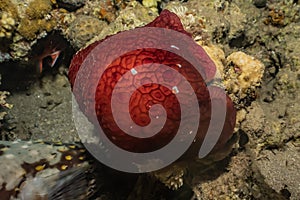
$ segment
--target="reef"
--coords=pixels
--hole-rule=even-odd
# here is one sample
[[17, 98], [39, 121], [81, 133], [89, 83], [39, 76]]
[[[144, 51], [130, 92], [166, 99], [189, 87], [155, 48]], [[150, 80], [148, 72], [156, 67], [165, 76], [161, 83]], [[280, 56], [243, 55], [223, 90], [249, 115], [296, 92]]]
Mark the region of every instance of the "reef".
[[78, 16], [70, 25], [67, 32], [67, 36], [69, 39], [74, 48], [79, 49], [85, 46], [95, 35], [99, 34], [106, 25], [106, 21], [101, 21], [98, 19], [94, 17], [88, 16], [82, 15], [84, 16]]
[[0, 129], [1, 131], [3, 121], [5, 116], [7, 113], [7, 109], [11, 109], [13, 106], [10, 104], [6, 102], [6, 99], [7, 97], [10, 93], [6, 91], [0, 91]]
[[1, 37], [6, 37], [0, 40], [2, 46], [1, 51], [2, 54], [8, 53], [10, 55], [10, 59], [15, 60], [24, 60], [28, 59], [28, 55], [30, 51], [31, 46], [35, 43], [37, 39], [43, 37], [48, 32], [52, 31], [55, 26], [55, 22], [51, 18], [50, 12], [52, 9], [52, 2], [49, 0], [37, 1], [39, 0], [29, 0], [25, 2], [11, 1], [9, 0], [4, 3], [1, 2], [0, 12], [1, 16]]
[[5, 38], [9, 39], [12, 35], [13, 30], [14, 31], [15, 20], [13, 18], [12, 14], [9, 12], [4, 11], [4, 12], [1, 13], [0, 20], [1, 27], [0, 34], [0, 38]]
[[233, 94], [236, 104], [244, 98], [251, 98], [251, 97], [255, 99], [255, 91], [258, 86], [260, 86], [265, 68], [264, 64], [255, 58], [244, 53], [239, 51], [240, 52], [235, 52], [229, 55], [226, 59], [226, 65], [224, 71], [225, 80], [224, 83], [228, 91]]
[[[0, 131], [4, 130], [3, 129], [3, 125], [5, 120], [4, 119], [7, 114], [8, 109], [10, 109], [14, 106], [12, 104], [8, 103], [6, 99], [7, 99], [7, 98], [10, 94], [10, 92], [6, 91], [0, 91]], [[0, 76], [0, 86], [1, 84], [1, 74]], [[2, 140], [3, 138], [3, 134], [1, 138]]]

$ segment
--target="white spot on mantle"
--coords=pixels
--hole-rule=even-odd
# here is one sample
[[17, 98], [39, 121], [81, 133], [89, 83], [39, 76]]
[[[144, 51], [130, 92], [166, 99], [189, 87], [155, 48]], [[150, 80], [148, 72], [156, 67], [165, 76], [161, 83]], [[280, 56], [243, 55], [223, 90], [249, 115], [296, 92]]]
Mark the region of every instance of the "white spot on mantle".
[[180, 48], [174, 45], [169, 46], [172, 48], [174, 48], [178, 50], [180, 49]]
[[172, 86], [172, 93], [177, 94], [179, 93], [179, 91], [177, 87], [178, 86], [174, 86], [173, 88]]
[[179, 64], [175, 64], [180, 68], [182, 67], [182, 65], [178, 63]]
[[136, 75], [138, 72], [133, 68], [129, 71], [131, 71], [132, 75]]

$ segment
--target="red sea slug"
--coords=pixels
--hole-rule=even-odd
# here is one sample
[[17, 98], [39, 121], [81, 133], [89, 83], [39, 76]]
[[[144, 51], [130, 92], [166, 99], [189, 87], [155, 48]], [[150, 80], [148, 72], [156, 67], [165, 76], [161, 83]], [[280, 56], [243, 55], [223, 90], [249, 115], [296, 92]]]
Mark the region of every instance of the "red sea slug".
[[[133, 152], [148, 152], [156, 150], [169, 143], [174, 137], [180, 125], [181, 120], [191, 121], [193, 123], [193, 116], [187, 119], [181, 118], [181, 111], [184, 109], [190, 109], [190, 102], [186, 102], [180, 103], [176, 97], [176, 87], [173, 91], [166, 87], [156, 83], [157, 79], [161, 79], [174, 85], [178, 84], [179, 80], [176, 73], [180, 73], [190, 84], [197, 98], [200, 114], [199, 125], [196, 136], [186, 155], [191, 156], [196, 156], [204, 139], [211, 120], [211, 105], [213, 101], [218, 102], [220, 97], [218, 95], [221, 88], [214, 86], [210, 86], [213, 92], [208, 93], [208, 85], [214, 78], [216, 71], [215, 65], [206, 53], [201, 46], [197, 45], [193, 40], [190, 34], [184, 30], [179, 18], [173, 13], [167, 10], [163, 10], [160, 15], [152, 22], [144, 27], [149, 27], [164, 28], [170, 30], [177, 31], [179, 35], [185, 35], [193, 45], [187, 47], [189, 52], [201, 67], [202, 70], [200, 74], [190, 62], [175, 53], [164, 50], [160, 48], [141, 48], [125, 53], [106, 66], [100, 80], [97, 80], [97, 87], [96, 91], [90, 91], [89, 83], [96, 80], [92, 77], [84, 77], [84, 82], [80, 83], [81, 91], [74, 91], [74, 86], [78, 73], [83, 67], [82, 65], [86, 57], [91, 53], [95, 60], [91, 61], [90, 65], [94, 65], [92, 74], [98, 73], [100, 61], [96, 56], [107, 49], [92, 50], [98, 45], [109, 39], [111, 36], [96, 42], [81, 50], [73, 57], [70, 67], [69, 74], [69, 79], [76, 99], [80, 108], [91, 121], [95, 123], [99, 123], [106, 135], [114, 144], [123, 149]], [[148, 69], [144, 72], [138, 73], [134, 80], [129, 79], [121, 84], [123, 89], [134, 85], [137, 80], [144, 84], [138, 86], [129, 99], [129, 105], [126, 110], [119, 109], [118, 113], [121, 117], [119, 123], [127, 124], [131, 120], [139, 126], [144, 127], [148, 125], [151, 121], [149, 110], [153, 105], [158, 104], [163, 106], [167, 115], [165, 123], [161, 130], [156, 134], [149, 137], [138, 138], [127, 134], [119, 127], [114, 118], [111, 103], [113, 92], [118, 82], [127, 72], [135, 73], [135, 68], [141, 65], [147, 65]], [[218, 140], [214, 146], [214, 150], [222, 148], [232, 135], [235, 124], [236, 111], [230, 98], [226, 95], [225, 99], [226, 111], [224, 125]], [[112, 55], [122, 46], [129, 46], [134, 47], [139, 40], [145, 39], [142, 36], [138, 38], [134, 37], [126, 41], [118, 41], [118, 46], [112, 47], [107, 54]], [[162, 64], [169, 67], [170, 71], [164, 71], [160, 77], [151, 76], [148, 72], [154, 71], [159, 73], [161, 69], [158, 65], [151, 65], [151, 63]], [[154, 41], [157, 45], [164, 44], [163, 38], [157, 38]], [[88, 117], [94, 112], [96, 113], [98, 122], [94, 121]], [[89, 103], [91, 98], [95, 98], [95, 106]], [[142, 129], [138, 134], [143, 134]], [[179, 42], [185, 43], [185, 39]], [[122, 95], [118, 99], [122, 101]], [[123, 114], [129, 111], [129, 115]], [[127, 119], [128, 115], [132, 119]]]

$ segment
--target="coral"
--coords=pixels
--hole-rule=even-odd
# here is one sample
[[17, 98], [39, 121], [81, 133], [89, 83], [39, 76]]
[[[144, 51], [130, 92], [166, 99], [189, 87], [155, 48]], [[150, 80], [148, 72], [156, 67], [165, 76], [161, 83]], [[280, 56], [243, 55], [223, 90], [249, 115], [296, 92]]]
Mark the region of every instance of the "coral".
[[146, 8], [139, 3], [135, 1], [131, 1], [130, 3], [126, 4], [126, 8], [120, 11], [118, 16], [115, 21], [111, 22], [108, 26], [104, 27], [102, 31], [94, 36], [94, 38], [90, 41], [87, 43], [89, 44], [102, 39], [106, 37], [107, 35], [111, 35], [121, 31], [128, 30], [145, 25], [147, 23], [151, 22], [157, 15], [157, 13], [153, 12], [150, 8]]
[[269, 12], [268, 16], [264, 21], [265, 24], [271, 24], [275, 26], [282, 26], [286, 25], [285, 17], [285, 13], [281, 10], [275, 9], [271, 9]]
[[110, 1], [112, 0], [107, 0], [105, 1], [101, 1], [99, 6], [98, 10], [96, 9], [95, 8], [94, 13], [99, 13], [99, 17], [102, 19], [107, 20], [105, 21], [111, 22], [115, 20], [116, 16], [116, 7], [115, 2]]
[[42, 18], [51, 11], [52, 8], [52, 4], [50, 0], [34, 0], [29, 3], [28, 7], [25, 12], [26, 12], [27, 16], [31, 19], [40, 19]]
[[[2, 132], [2, 123], [4, 118], [7, 114], [7, 109], [11, 109], [13, 106], [13, 105], [6, 102], [6, 99], [9, 94], [10, 96], [10, 93], [6, 91], [0, 91], [0, 129]], [[0, 86], [1, 84], [1, 73], [0, 75]], [[0, 135], [1, 137], [1, 133]]]
[[47, 32], [51, 31], [54, 27], [55, 26], [55, 22], [53, 20], [39, 19], [33, 19], [31, 20], [24, 18], [22, 20], [21, 18], [20, 24], [18, 28], [18, 32], [24, 37], [29, 40], [32, 40], [36, 38], [37, 34], [43, 31], [47, 31]]
[[277, 27], [281, 28], [291, 23], [292, 22], [299, 22], [300, 17], [299, 14], [300, 5], [295, 3], [293, 2], [295, 1], [275, 1], [267, 4], [268, 12], [263, 21], [266, 25], [270, 24]]
[[11, 13], [6, 11], [2, 12], [0, 10], [0, 38], [4, 37], [9, 39], [10, 38], [11, 38], [13, 32], [15, 27], [15, 21]]
[[242, 12], [238, 5], [234, 3], [228, 3], [232, 1], [216, 1], [204, 0], [200, 1], [196, 0], [191, 0], [185, 3], [181, 3], [177, 1], [173, 2], [171, 1], [167, 4], [165, 8], [178, 13], [181, 19], [186, 30], [190, 32], [196, 40], [204, 40], [202, 41], [212, 40], [216, 42], [224, 42], [224, 43], [240, 34], [241, 30], [243, 30], [246, 19], [246, 15]]
[[106, 22], [100, 20], [94, 17], [88, 16], [77, 16], [77, 18], [73, 21], [68, 29], [67, 34], [67, 36], [74, 47], [78, 49], [83, 47], [96, 35], [100, 33], [104, 26], [106, 26]]
[[[28, 60], [29, 53], [32, 45], [33, 45], [38, 41], [35, 39], [41, 38], [47, 35], [47, 33], [53, 30], [57, 24], [57, 23], [51, 14], [53, 1], [49, 0], [27, 0], [23, 1], [19, 0], [0, 0], [0, 35], [1, 51], [0, 62], [1, 62], [7, 59], [18, 61], [21, 60]], [[3, 55], [9, 55], [3, 59]]]
[[18, 28], [18, 32], [24, 37], [29, 39], [33, 39], [36, 35], [36, 34], [39, 30], [40, 28], [36, 22], [37, 22], [35, 19], [35, 21], [24, 18], [25, 19], [21, 19], [20, 24]]
[[[5, 17], [6, 22], [1, 22], [5, 24], [4, 29], [14, 31], [15, 29], [24, 37], [29, 40], [35, 39], [36, 35], [44, 30], [48, 32], [52, 30], [56, 23], [50, 19], [49, 16], [45, 16], [52, 10], [52, 2], [49, 0], [44, 0], [40, 1], [38, 0], [34, 0], [25, 3], [24, 5], [17, 2], [6, 1], [3, 5], [7, 5], [2, 7], [2, 3], [1, 2], [0, 11], [2, 10], [4, 14], [2, 14], [2, 18]], [[18, 25], [18, 27], [14, 28], [15, 25]], [[13, 33], [9, 33], [8, 36], [12, 34]]]
[[158, 3], [162, 1], [160, 0], [143, 0], [142, 3], [145, 7], [150, 8], [152, 11], [157, 12], [158, 4]]
[[36, 38], [37, 34], [41, 33], [43, 31], [49, 32], [53, 29], [56, 23], [52, 20], [46, 17], [46, 15], [50, 12], [52, 8], [50, 0], [45, 0], [41, 1], [37, 0], [35, 0], [30, 3], [25, 11], [26, 17], [23, 17], [20, 21], [17, 31], [24, 37], [29, 40], [32, 40]]
[[206, 20], [205, 17], [196, 14], [196, 12], [193, 12], [189, 9], [187, 4], [184, 4], [178, 1], [173, 1], [175, 2], [171, 2], [164, 8], [168, 9], [173, 12], [179, 16], [181, 20], [183, 25], [188, 32], [192, 33], [193, 37], [196, 41], [200, 40], [202, 41], [206, 40], [207, 36], [204, 32]]
[[14, 44], [13, 42], [10, 46], [11, 51], [10, 54], [11, 55], [13, 59], [17, 59], [24, 58], [22, 59], [26, 60], [26, 56], [27, 56], [31, 49], [31, 44], [24, 40], [23, 36], [22, 36], [18, 34], [14, 38]]
[[136, 2], [133, 0], [99, 0], [97, 1], [86, 1], [84, 6], [78, 10], [77, 9], [77, 14], [82, 15], [87, 15], [107, 21], [109, 23], [113, 22], [116, 18], [121, 10], [122, 10], [131, 2]]
[[0, 0], [0, 43], [5, 43], [0, 45], [2, 50], [7, 48], [7, 41], [4, 40], [8, 40], [11, 39], [16, 28], [17, 22], [18, 24], [19, 18], [17, 8], [10, 0]]
[[256, 87], [260, 85], [265, 68], [263, 64], [258, 60], [251, 56], [239, 51], [240, 52], [235, 52], [230, 55], [226, 58], [227, 64], [225, 67], [225, 79], [224, 83], [226, 87], [229, 91], [229, 93], [232, 93], [237, 97], [234, 99], [238, 100], [246, 97], [253, 96], [253, 92], [254, 92]]
[[[210, 44], [211, 45], [204, 45], [202, 46], [206, 52], [210, 57], [215, 64], [217, 68], [217, 73], [215, 78], [224, 79], [224, 67], [223, 63], [225, 63], [225, 54], [221, 48], [219, 46]], [[198, 42], [199, 45], [202, 45], [201, 42]]]
[[10, 93], [6, 91], [0, 91], [0, 121], [2, 121], [4, 117], [4, 116], [8, 113], [4, 110], [8, 108], [9, 109], [10, 109], [14, 106], [13, 105], [6, 102], [6, 99], [9, 94], [10, 96]]
[[10, 96], [10, 93], [6, 91], [2, 91], [0, 94], [0, 105], [3, 109], [3, 107], [11, 109], [9, 108], [12, 108], [12, 105], [6, 102], [6, 99], [9, 94]]
[[4, 11], [10, 13], [15, 21], [18, 21], [19, 16], [18, 15], [18, 11], [16, 5], [14, 3], [13, 4], [11, 0], [0, 0], [0, 11]]
[[104, 28], [91, 42], [94, 42], [102, 39], [108, 35], [111, 35], [121, 31], [128, 30], [145, 25], [147, 23], [151, 22], [157, 15], [157, 13], [153, 12], [150, 8], [146, 8], [139, 3], [135, 1], [133, 1], [128, 4], [125, 9], [121, 10], [119, 14], [119, 15], [114, 22], [110, 23], [108, 27]]
[[109, 34], [114, 34], [120, 31], [128, 30], [131, 29], [142, 26], [150, 22], [158, 15], [157, 12], [153, 12], [150, 8], [146, 8], [139, 3], [135, 1], [129, 3], [125, 9], [120, 11], [119, 15], [113, 23], [111, 23], [111, 31], [113, 31]]

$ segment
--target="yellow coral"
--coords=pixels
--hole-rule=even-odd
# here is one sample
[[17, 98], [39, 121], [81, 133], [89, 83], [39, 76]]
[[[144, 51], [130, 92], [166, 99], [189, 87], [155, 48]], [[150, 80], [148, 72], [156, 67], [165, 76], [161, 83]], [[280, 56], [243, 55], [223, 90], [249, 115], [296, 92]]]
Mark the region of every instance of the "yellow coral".
[[232, 93], [236, 94], [240, 98], [244, 98], [255, 89], [255, 87], [259, 86], [265, 69], [264, 65], [258, 60], [253, 57], [246, 54], [242, 52], [235, 52], [227, 57], [227, 63], [225, 76], [226, 76], [224, 84], [225, 84], [227, 89]]
[[37, 19], [31, 20], [23, 18], [20, 23], [19, 27], [18, 28], [18, 32], [24, 37], [28, 39], [33, 39], [36, 37], [36, 33], [38, 33], [44, 30], [49, 32], [50, 31], [52, 30], [55, 25], [54, 21], [52, 20], [48, 21], [44, 19]]
[[39, 27], [37, 21], [38, 20], [31, 20], [23, 18], [20, 22], [20, 24], [18, 28], [18, 32], [24, 37], [28, 39], [34, 39], [35, 35], [36, 37], [35, 33], [37, 33], [39, 29]]
[[11, 109], [13, 106], [13, 105], [6, 102], [6, 99], [9, 94], [10, 96], [10, 93], [6, 91], [0, 91], [0, 105], [3, 107]]
[[11, 38], [13, 32], [15, 28], [15, 24], [17, 23], [19, 18], [16, 6], [9, 0], [0, 0], [0, 38]]
[[7, 12], [3, 11], [5, 12], [0, 13], [0, 38], [3, 37], [10, 38], [12, 34], [12, 32], [14, 29], [15, 24], [15, 20], [13, 18], [11, 13]]
[[39, 19], [38, 22], [38, 24], [40, 27], [39, 31], [43, 31], [44, 30], [48, 32], [49, 32], [54, 28], [55, 24], [56, 24], [54, 20]]
[[142, 3], [145, 7], [150, 8], [152, 11], [157, 12], [158, 1], [159, 2], [161, 2], [161, 0], [143, 0]]
[[223, 79], [224, 78], [223, 75], [224, 68], [223, 64], [225, 61], [225, 54], [221, 48], [215, 45], [203, 46], [201, 44], [201, 42], [196, 42], [203, 47], [203, 48], [215, 64], [217, 69], [217, 73], [215, 78], [219, 78]]
[[51, 11], [52, 7], [52, 4], [50, 0], [34, 0], [29, 4], [27, 9], [26, 10], [26, 14], [27, 14], [29, 18], [34, 19], [42, 18]]
[[67, 35], [70, 39], [71, 42], [73, 46], [77, 47], [78, 49], [82, 47], [88, 43], [93, 37], [99, 33], [106, 24], [106, 22], [100, 20], [94, 17], [88, 16], [78, 16], [71, 24], [68, 30]]
[[[20, 6], [20, 10], [17, 6], [16, 8], [17, 3], [10, 0], [0, 0], [0, 37], [4, 37], [9, 38], [11, 37], [14, 30], [17, 29], [21, 36], [25, 37], [27, 39], [31, 40], [35, 38], [37, 34], [43, 31], [47, 31], [48, 32], [52, 30], [55, 24], [53, 20], [46, 19], [46, 15], [52, 10], [52, 0], [32, 0], [28, 5]], [[18, 24], [17, 28], [14, 27]], [[20, 11], [20, 13], [17, 12]]]
[[17, 9], [13, 3], [9, 0], [0, 0], [0, 11], [5, 11], [12, 14], [12, 16], [16, 21], [19, 17], [18, 14]]

